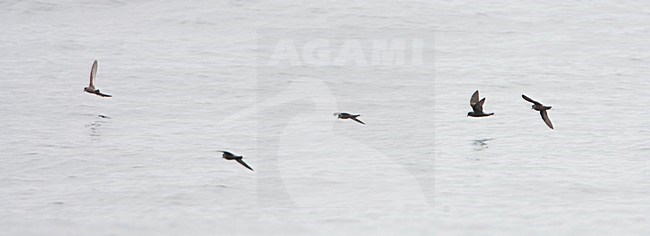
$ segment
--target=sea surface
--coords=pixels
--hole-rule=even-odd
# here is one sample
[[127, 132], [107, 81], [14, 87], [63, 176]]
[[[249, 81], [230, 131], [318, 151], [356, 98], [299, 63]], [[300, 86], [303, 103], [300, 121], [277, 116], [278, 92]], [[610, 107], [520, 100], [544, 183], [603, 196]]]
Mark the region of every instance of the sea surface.
[[[645, 1], [311, 1], [233, 1], [3, 0], [0, 7], [0, 235], [650, 235], [650, 5]], [[484, 110], [496, 115], [482, 118], [467, 117], [470, 96], [477, 89], [486, 100]], [[115, 97], [104, 98], [83, 92], [93, 60], [99, 60], [96, 88]], [[549, 129], [521, 93], [553, 107], [548, 113], [556, 129]], [[254, 172], [221, 157], [220, 149], [243, 156]], [[337, 120], [333, 112], [359, 113], [364, 126], [351, 120]]]

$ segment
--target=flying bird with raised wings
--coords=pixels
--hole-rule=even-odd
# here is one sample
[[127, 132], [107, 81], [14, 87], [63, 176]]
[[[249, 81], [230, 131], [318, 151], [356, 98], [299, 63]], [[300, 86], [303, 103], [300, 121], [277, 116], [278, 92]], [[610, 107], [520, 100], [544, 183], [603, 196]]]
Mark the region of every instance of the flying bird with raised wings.
[[84, 91], [89, 93], [97, 95], [103, 97], [112, 97], [112, 95], [101, 93], [100, 90], [95, 88], [95, 83], [98, 65], [98, 64], [97, 60], [95, 60], [91, 68], [89, 86], [84, 88]]
[[494, 113], [485, 113], [483, 110], [483, 105], [485, 102], [485, 98], [479, 100], [479, 92], [477, 89], [473, 94], [470, 99], [470, 105], [473, 110], [473, 111], [467, 113], [467, 116], [478, 117], [482, 117], [494, 115]]

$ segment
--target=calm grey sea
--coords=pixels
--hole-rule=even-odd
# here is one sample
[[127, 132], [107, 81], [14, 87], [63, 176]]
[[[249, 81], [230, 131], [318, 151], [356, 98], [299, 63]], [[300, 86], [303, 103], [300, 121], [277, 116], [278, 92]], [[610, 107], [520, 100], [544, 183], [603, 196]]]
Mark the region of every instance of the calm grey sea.
[[[650, 235], [650, 102], [650, 6], [644, 1], [500, 1], [318, 1], [175, 1], [65, 0], [59, 1], [7, 0], [0, 2], [0, 229], [3, 235], [520, 235]], [[466, 117], [470, 95], [477, 89], [486, 100], [484, 110], [497, 114], [486, 118]], [[547, 129], [539, 115], [520, 97], [522, 93], [554, 108], [548, 112], [556, 130]], [[114, 98], [102, 98], [83, 92], [93, 60], [99, 60], [97, 87]], [[219, 149], [241, 154], [256, 172], [220, 158]], [[367, 126], [332, 116], [334, 112], [358, 113]]]

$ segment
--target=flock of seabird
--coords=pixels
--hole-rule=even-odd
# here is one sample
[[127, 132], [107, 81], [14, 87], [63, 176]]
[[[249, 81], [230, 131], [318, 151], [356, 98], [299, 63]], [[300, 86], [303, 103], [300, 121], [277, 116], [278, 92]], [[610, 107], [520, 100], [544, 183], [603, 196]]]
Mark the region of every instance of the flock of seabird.
[[[473, 111], [468, 112], [467, 116], [478, 117], [482, 117], [494, 115], [494, 113], [487, 113], [483, 112], [483, 105], [485, 102], [485, 98], [479, 100], [479, 92], [477, 89], [473, 94], [470, 99], [470, 105]], [[540, 112], [542, 119], [549, 128], [554, 129], [553, 125], [548, 116], [547, 110], [551, 109], [551, 106], [545, 106], [539, 102], [536, 101], [523, 94], [522, 93], [522, 98], [527, 101], [533, 103], [532, 108], [533, 109]]]
[[[483, 106], [485, 102], [485, 98], [479, 99], [479, 92], [477, 89], [470, 98], [470, 104], [472, 111], [467, 113], [467, 116], [478, 117], [484, 117], [494, 115], [494, 113], [485, 113], [483, 110]], [[91, 68], [89, 86], [84, 88], [85, 92], [97, 95], [103, 97], [112, 97], [112, 95], [102, 93], [99, 89], [96, 89], [95, 84], [98, 65], [97, 59], [95, 60]], [[522, 98], [527, 101], [533, 103], [532, 109], [539, 111], [543, 120], [549, 128], [554, 129], [553, 125], [548, 117], [547, 110], [551, 109], [551, 106], [546, 106], [522, 94]], [[249, 170], [253, 171], [253, 169], [243, 161], [243, 156], [239, 156], [227, 151], [219, 151], [223, 153], [222, 158], [228, 160], [234, 160]], [[357, 118], [360, 114], [355, 115], [347, 113], [332, 113], [339, 119], [350, 119], [364, 125], [366, 124]]]

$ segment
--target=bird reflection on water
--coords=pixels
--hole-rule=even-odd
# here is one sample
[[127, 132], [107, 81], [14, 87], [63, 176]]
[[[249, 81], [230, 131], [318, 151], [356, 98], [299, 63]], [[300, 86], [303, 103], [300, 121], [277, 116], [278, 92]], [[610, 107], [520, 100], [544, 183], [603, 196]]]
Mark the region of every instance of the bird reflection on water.
[[474, 146], [474, 150], [477, 151], [481, 151], [486, 149], [490, 146], [488, 146], [488, 141], [490, 141], [494, 139], [492, 138], [487, 138], [483, 139], [473, 140], [472, 145]]
[[108, 119], [112, 119], [108, 116], [102, 115], [98, 115], [98, 119], [97, 117], [96, 120], [91, 123], [90, 123], [85, 126], [90, 128], [90, 135], [91, 139], [95, 141], [100, 140], [101, 136], [101, 127], [107, 124], [108, 124]]

